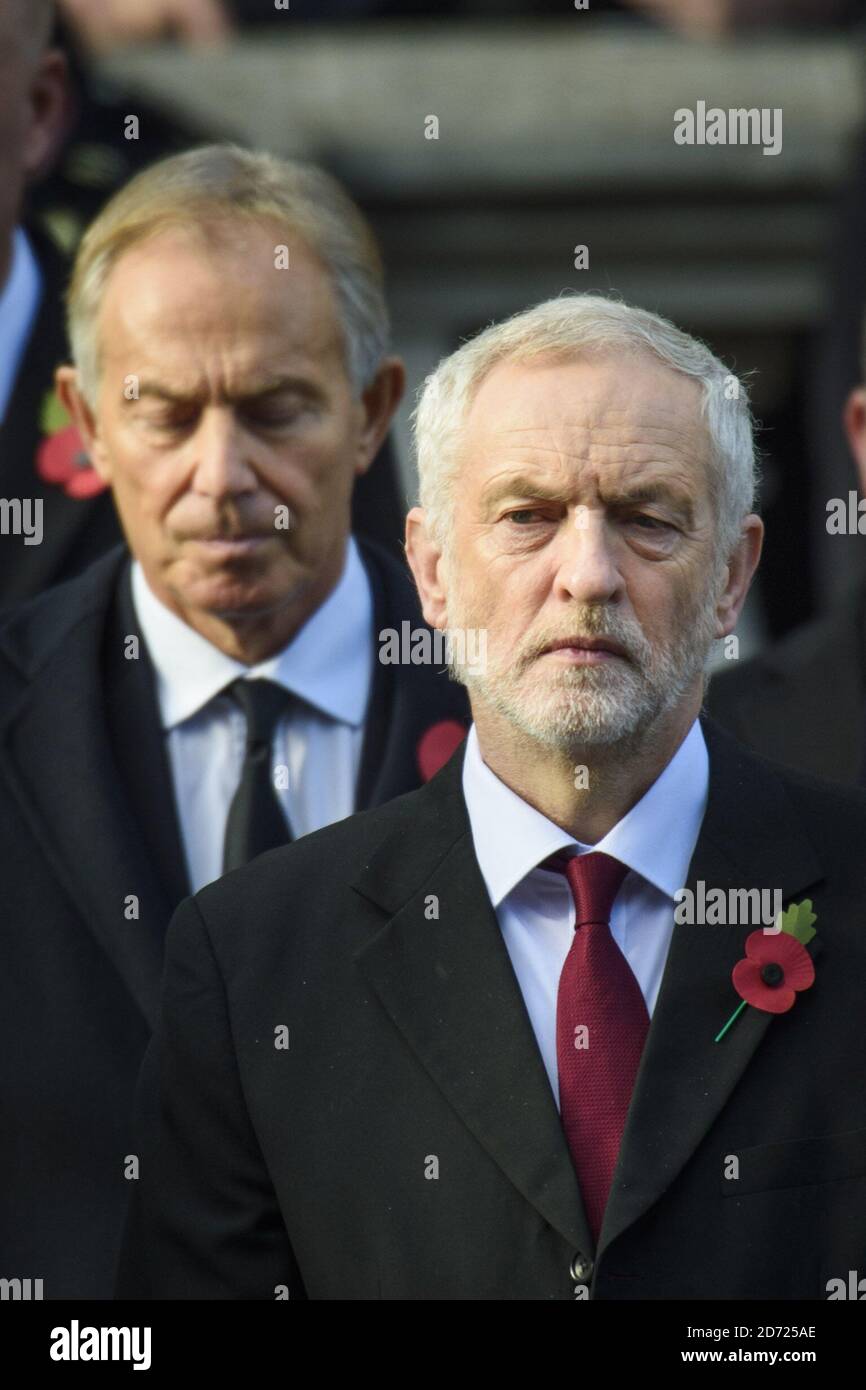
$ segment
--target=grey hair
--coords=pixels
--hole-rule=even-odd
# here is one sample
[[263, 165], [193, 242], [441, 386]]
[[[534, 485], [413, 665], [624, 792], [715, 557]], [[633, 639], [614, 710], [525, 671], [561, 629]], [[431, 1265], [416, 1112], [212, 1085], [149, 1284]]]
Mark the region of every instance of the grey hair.
[[716, 554], [727, 559], [740, 537], [743, 519], [753, 510], [759, 481], [753, 422], [746, 386], [702, 343], [660, 316], [612, 298], [587, 294], [568, 294], [539, 304], [485, 329], [443, 360], [424, 382], [412, 420], [421, 502], [432, 538], [447, 555], [462, 427], [481, 382], [499, 362], [548, 357], [553, 360], [649, 351], [670, 368], [699, 382], [703, 389], [702, 408], [710, 443], [710, 485], [717, 519]]
[[77, 254], [68, 297], [68, 328], [73, 357], [84, 396], [95, 404], [100, 371], [97, 319], [105, 287], [113, 266], [126, 250], [173, 226], [189, 227], [204, 235], [216, 235], [219, 223], [276, 221], [297, 234], [322, 261], [333, 287], [343, 331], [347, 373], [357, 394], [373, 381], [388, 347], [390, 328], [385, 298], [382, 260], [372, 230], [353, 201], [333, 177], [313, 165], [246, 150], [228, 143], [201, 147], [158, 162], [137, 175], [110, 200], [86, 232]]

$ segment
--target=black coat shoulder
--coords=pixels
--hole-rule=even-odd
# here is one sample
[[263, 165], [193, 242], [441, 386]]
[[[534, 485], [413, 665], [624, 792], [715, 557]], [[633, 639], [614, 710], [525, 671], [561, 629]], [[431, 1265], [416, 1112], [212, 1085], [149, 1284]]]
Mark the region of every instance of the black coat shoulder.
[[767, 651], [746, 662], [711, 676], [705, 706], [712, 716], [757, 751], [773, 759], [835, 782], [853, 784], [861, 778], [865, 751], [866, 684], [864, 591], [859, 591], [834, 612], [795, 630]]

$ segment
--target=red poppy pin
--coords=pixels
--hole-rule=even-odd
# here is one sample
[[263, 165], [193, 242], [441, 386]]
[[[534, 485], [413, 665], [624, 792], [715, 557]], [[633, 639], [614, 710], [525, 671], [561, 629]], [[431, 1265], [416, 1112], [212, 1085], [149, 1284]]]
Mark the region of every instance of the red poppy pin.
[[438, 722], [428, 728], [420, 738], [416, 749], [417, 763], [423, 781], [429, 781], [448, 760], [466, 736], [467, 729], [457, 719], [447, 719]]
[[36, 472], [43, 482], [61, 487], [67, 496], [76, 499], [85, 499], [98, 495], [109, 486], [92, 467], [77, 429], [69, 422], [69, 418], [55, 393], [49, 391], [43, 401], [40, 422], [44, 437], [36, 454]]
[[732, 973], [733, 984], [742, 1001], [714, 1040], [720, 1041], [747, 1004], [770, 1014], [780, 1014], [791, 1010], [798, 993], [812, 986], [815, 979], [815, 968], [806, 946], [816, 933], [812, 924], [816, 919], [809, 899], [799, 904], [793, 904], [776, 919], [782, 930], [774, 933], [762, 930], [752, 931], [745, 943], [745, 957], [736, 963]]

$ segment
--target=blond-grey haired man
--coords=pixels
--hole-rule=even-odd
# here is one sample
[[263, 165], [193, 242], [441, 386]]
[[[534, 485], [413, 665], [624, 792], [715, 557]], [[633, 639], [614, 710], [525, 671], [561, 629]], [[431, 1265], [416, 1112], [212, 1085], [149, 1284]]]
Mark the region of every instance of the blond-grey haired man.
[[179, 899], [260, 852], [417, 786], [464, 731], [464, 694], [435, 665], [380, 661], [380, 632], [426, 632], [409, 574], [381, 548], [350, 533], [352, 490], [381, 445], [403, 387], [403, 365], [390, 353], [381, 266], [373, 237], [356, 206], [333, 180], [317, 169], [225, 146], [210, 146], [162, 162], [136, 178], [110, 202], [83, 239], [68, 300], [74, 362], [59, 371], [59, 388], [116, 506], [127, 540], [80, 576], [14, 612], [0, 625], [0, 855], [4, 868], [4, 942], [0, 984], [0, 1076], [8, 1122], [0, 1137], [0, 1244], [8, 1277], [42, 1279], [45, 1298], [110, 1296], [127, 1187], [136, 1175], [129, 1125], [134, 1077], [155, 1015], [165, 926]]
[[[659, 317], [604, 298], [573, 296], [537, 306], [458, 349], [428, 380], [416, 416], [422, 505], [408, 515], [407, 549], [426, 616], [434, 627], [485, 632], [487, 665], [472, 671], [457, 651], [451, 668], [468, 686], [474, 722], [467, 741], [425, 788], [266, 857], [182, 904], [171, 927], [160, 1021], [141, 1073], [140, 1164], [121, 1263], [120, 1294], [131, 1297], [488, 1299], [819, 1298], [856, 1263], [866, 1243], [866, 1097], [850, 1081], [863, 1072], [861, 911], [866, 800], [765, 765], [701, 715], [704, 664], [713, 640], [732, 634], [760, 554], [751, 421], [744, 389], [709, 350]], [[781, 905], [805, 903], [781, 932]]]

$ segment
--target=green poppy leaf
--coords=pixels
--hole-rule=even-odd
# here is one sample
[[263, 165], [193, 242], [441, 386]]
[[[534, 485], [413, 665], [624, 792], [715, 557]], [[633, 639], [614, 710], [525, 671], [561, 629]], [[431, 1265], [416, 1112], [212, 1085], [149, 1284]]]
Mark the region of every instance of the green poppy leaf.
[[812, 924], [817, 920], [816, 915], [812, 910], [812, 901], [808, 899], [799, 904], [792, 904], [780, 915], [781, 919], [782, 931], [789, 934], [805, 946], [817, 934]]
[[44, 435], [52, 435], [67, 427], [70, 422], [68, 414], [54, 391], [48, 391], [43, 399], [40, 416], [40, 429]]

